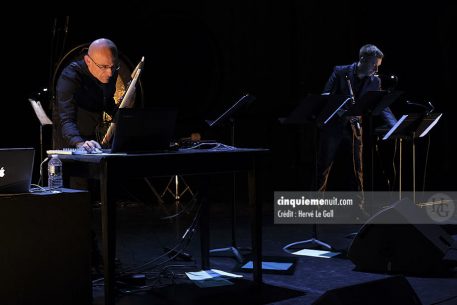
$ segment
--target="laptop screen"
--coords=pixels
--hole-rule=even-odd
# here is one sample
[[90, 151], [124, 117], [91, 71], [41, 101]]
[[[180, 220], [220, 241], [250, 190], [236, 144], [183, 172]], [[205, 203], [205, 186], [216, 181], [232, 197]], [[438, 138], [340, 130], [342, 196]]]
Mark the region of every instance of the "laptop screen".
[[177, 114], [177, 110], [173, 108], [165, 108], [144, 108], [140, 109], [126, 108], [118, 109], [115, 120], [115, 129], [113, 141], [111, 149], [111, 153], [144, 153], [170, 150], [170, 144], [173, 137]]
[[0, 193], [7, 194], [22, 193], [26, 193], [30, 191], [31, 182], [33, 170], [34, 156], [35, 151], [34, 148], [4, 148], [0, 150]]

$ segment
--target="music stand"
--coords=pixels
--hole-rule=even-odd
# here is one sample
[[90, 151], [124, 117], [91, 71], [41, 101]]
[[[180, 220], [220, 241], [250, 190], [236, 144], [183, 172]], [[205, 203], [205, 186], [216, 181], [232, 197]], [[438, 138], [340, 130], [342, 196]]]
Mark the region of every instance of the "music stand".
[[217, 118], [214, 120], [208, 120], [204, 121], [210, 126], [208, 127], [214, 127], [228, 120], [228, 119], [233, 120], [233, 116], [236, 112], [239, 109], [244, 106], [249, 104], [255, 100], [257, 98], [249, 94], [247, 94], [243, 96], [237, 101], [221, 115]]
[[53, 123], [52, 122], [46, 114], [40, 102], [35, 100], [31, 98], [28, 99], [40, 123], [39, 135], [40, 137], [40, 180], [43, 178], [41, 174], [42, 172], [42, 166], [44, 153], [43, 134], [43, 126], [48, 125], [52, 125]]
[[[229, 108], [217, 118], [214, 120], [206, 120], [205, 122], [211, 127], [215, 127], [229, 121], [231, 125], [230, 133], [231, 141], [231, 145], [235, 147], [235, 124], [234, 115], [238, 110], [254, 101], [256, 98], [250, 94], [246, 94], [239, 99]], [[237, 246], [236, 237], [236, 175], [237, 174], [233, 173], [233, 194], [231, 214], [231, 221], [232, 219], [231, 228], [231, 234], [232, 238], [231, 245], [228, 247], [215, 249], [211, 249], [209, 253], [230, 252], [237, 259], [239, 263], [242, 263], [244, 260], [240, 252], [240, 248]]]
[[415, 139], [425, 137], [442, 117], [443, 113], [431, 113], [421, 114], [413, 113], [403, 115], [393, 127], [387, 132], [383, 138], [383, 140], [393, 139], [399, 139], [400, 143], [399, 154], [399, 198], [401, 201], [402, 191], [402, 151], [403, 139], [411, 139], [412, 145], [412, 156], [413, 178], [413, 201], [415, 204], [415, 179], [416, 175], [415, 144]]
[[[328, 123], [331, 119], [337, 115], [342, 115], [345, 111], [351, 101], [351, 98], [345, 95], [325, 95], [309, 94], [306, 98], [290, 113], [288, 117], [278, 119], [283, 124], [288, 124], [299, 125], [312, 124], [314, 127], [313, 137], [314, 147], [317, 148], [317, 127], [321, 127]], [[282, 249], [287, 252], [291, 253], [288, 248], [301, 244], [310, 244], [315, 247], [322, 247], [329, 250], [333, 250], [332, 246], [322, 241], [317, 238], [317, 224], [315, 221], [312, 226], [312, 235], [310, 239], [296, 242], [287, 245]], [[314, 156], [314, 162], [315, 166], [314, 173], [314, 181], [317, 182], [317, 153], [315, 149]]]
[[369, 162], [370, 174], [367, 176], [370, 177], [369, 185], [371, 186], [371, 191], [374, 191], [374, 156], [373, 133], [373, 116], [381, 114], [384, 109], [388, 107], [400, 97], [404, 93], [401, 91], [393, 91], [377, 90], [375, 91], [369, 91], [362, 95], [348, 110], [344, 115], [347, 116], [361, 116], [365, 114], [368, 133], [364, 140], [364, 144], [369, 147], [370, 155]]

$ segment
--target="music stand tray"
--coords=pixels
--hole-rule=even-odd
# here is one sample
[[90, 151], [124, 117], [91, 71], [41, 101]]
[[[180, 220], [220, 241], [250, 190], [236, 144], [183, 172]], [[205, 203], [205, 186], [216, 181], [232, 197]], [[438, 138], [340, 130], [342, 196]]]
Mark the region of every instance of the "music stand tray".
[[430, 131], [438, 122], [444, 113], [434, 113], [420, 114], [415, 113], [411, 114], [404, 114], [398, 121], [386, 134], [382, 140], [386, 140], [394, 138], [400, 140], [399, 167], [399, 199], [401, 199], [402, 193], [402, 139], [412, 139], [412, 144], [413, 180], [413, 200], [415, 203], [415, 186], [416, 184], [415, 179], [416, 175], [415, 152], [415, 138], [421, 138], [427, 135]]
[[318, 117], [316, 118], [316, 122], [318, 127], [322, 127], [326, 125], [336, 116], [341, 117], [346, 114], [347, 110], [351, 107], [352, 98], [347, 95], [321, 95], [326, 98], [325, 106], [322, 110]]
[[383, 138], [385, 140], [392, 138], [411, 138], [423, 137], [429, 133], [431, 129], [435, 126], [442, 117], [443, 113], [433, 113], [424, 115], [420, 114], [412, 113], [414, 114], [407, 114], [403, 115], [393, 127], [387, 132]]
[[217, 118], [214, 120], [206, 120], [206, 123], [210, 126], [208, 127], [213, 127], [218, 125], [231, 118], [235, 114], [237, 110], [246, 105], [250, 103], [256, 99], [255, 97], [249, 94], [247, 94], [243, 96], [228, 109], [221, 115]]
[[378, 115], [387, 107], [403, 94], [403, 92], [399, 91], [390, 92], [382, 90], [378, 90], [376, 91], [368, 91], [359, 99], [354, 102], [352, 97], [345, 95], [327, 95], [328, 99], [326, 106], [318, 117], [317, 122], [318, 126], [321, 127], [327, 124], [331, 119], [337, 115], [341, 117], [346, 116], [359, 116], [367, 114]]
[[371, 112], [375, 115], [379, 114], [387, 107], [395, 101], [404, 92], [398, 91], [390, 92], [382, 91], [369, 91], [365, 94], [355, 103], [351, 103], [352, 99], [349, 95], [326, 95], [310, 94], [285, 118], [279, 118], [280, 122], [284, 124], [303, 124], [316, 122], [319, 127], [326, 125], [335, 115], [342, 116], [356, 116]]
[[[372, 114], [375, 115], [379, 115], [385, 108], [389, 106], [394, 102], [401, 96], [402, 96], [404, 92], [402, 91], [391, 91], [393, 92], [388, 92], [382, 96], [381, 100], [378, 103], [373, 109]], [[366, 93], [368, 94], [371, 92], [377, 92], [375, 91], [370, 91]], [[385, 91], [380, 91], [383, 92], [387, 92]]]
[[373, 115], [379, 115], [385, 108], [389, 106], [404, 93], [401, 91], [396, 91], [390, 92], [383, 90], [376, 91], [368, 91], [363, 95], [355, 102], [354, 106], [350, 108], [346, 115], [351, 116], [356, 116], [363, 115], [369, 113]]
[[279, 118], [280, 123], [285, 124], [294, 125], [298, 125], [310, 123], [314, 123], [322, 110], [325, 106], [327, 102], [328, 96], [326, 96], [315, 94], [309, 94], [306, 98], [301, 101], [287, 117], [283, 118]]

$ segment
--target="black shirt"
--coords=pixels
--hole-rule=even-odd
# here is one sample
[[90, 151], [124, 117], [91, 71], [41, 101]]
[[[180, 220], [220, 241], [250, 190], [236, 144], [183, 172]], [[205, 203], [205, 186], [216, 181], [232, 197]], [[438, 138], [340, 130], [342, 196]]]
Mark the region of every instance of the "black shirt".
[[75, 147], [76, 143], [95, 138], [96, 129], [99, 127], [103, 120], [103, 112], [113, 115], [116, 109], [115, 102], [113, 97], [116, 90], [116, 84], [117, 72], [106, 85], [91, 75], [83, 59], [71, 63], [63, 70], [58, 80], [56, 88], [56, 100], [54, 104], [53, 116], [54, 132], [53, 136], [55, 149], [67, 147]]

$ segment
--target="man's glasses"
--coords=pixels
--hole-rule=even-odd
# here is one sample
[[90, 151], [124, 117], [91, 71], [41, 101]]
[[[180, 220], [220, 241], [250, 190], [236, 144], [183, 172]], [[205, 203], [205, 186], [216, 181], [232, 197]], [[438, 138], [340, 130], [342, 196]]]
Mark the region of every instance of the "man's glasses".
[[89, 54], [86, 55], [91, 59], [91, 60], [99, 69], [103, 70], [107, 70], [109, 69], [114, 72], [114, 71], [118, 71], [120, 68], [120, 64], [110, 66], [108, 65], [101, 65], [95, 62]]

